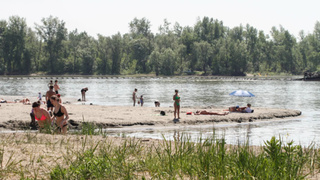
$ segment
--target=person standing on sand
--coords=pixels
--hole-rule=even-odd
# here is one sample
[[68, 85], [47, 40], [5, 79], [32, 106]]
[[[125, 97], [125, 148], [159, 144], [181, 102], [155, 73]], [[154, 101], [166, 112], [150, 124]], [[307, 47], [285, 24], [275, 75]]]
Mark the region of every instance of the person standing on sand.
[[174, 119], [176, 119], [176, 114], [178, 117], [179, 120], [180, 118], [180, 97], [178, 93], [178, 90], [175, 90], [175, 95], [173, 96], [174, 104]]
[[155, 103], [155, 107], [160, 107], [160, 102], [158, 100], [154, 100], [156, 101], [153, 103]]
[[41, 101], [42, 101], [42, 96], [40, 91], [38, 94], [38, 100]]
[[56, 94], [59, 94], [58, 91], [60, 88], [58, 84], [57, 85], [58, 81], [56, 79], [55, 82], [54, 86], [53, 86]]
[[53, 95], [50, 99], [51, 102], [54, 106], [55, 107], [53, 113], [53, 119], [55, 119], [55, 123], [57, 127], [57, 129], [60, 133], [65, 134], [67, 133], [67, 121], [69, 118], [68, 113], [66, 109], [63, 105], [60, 104], [59, 99], [57, 96]]
[[34, 116], [35, 120], [37, 120], [39, 128], [40, 133], [45, 127], [45, 126], [49, 126], [48, 127], [51, 125], [51, 121], [52, 121], [50, 116], [48, 112], [48, 111], [42, 108], [40, 108], [40, 103], [38, 102], [34, 102], [32, 105], [32, 112]]
[[135, 90], [133, 92], [132, 96], [133, 102], [133, 106], [135, 106], [137, 95], [136, 96], [137, 91], [136, 87]]
[[52, 111], [54, 106], [51, 104], [50, 100], [51, 96], [56, 95], [56, 94], [53, 90], [53, 86], [50, 86], [49, 89], [50, 90], [46, 92], [46, 96], [47, 108], [48, 112], [50, 109]]
[[86, 88], [82, 88], [81, 91], [82, 97], [82, 101], [86, 101], [85, 94], [86, 94], [86, 90], [87, 92], [88, 90], [87, 86]]

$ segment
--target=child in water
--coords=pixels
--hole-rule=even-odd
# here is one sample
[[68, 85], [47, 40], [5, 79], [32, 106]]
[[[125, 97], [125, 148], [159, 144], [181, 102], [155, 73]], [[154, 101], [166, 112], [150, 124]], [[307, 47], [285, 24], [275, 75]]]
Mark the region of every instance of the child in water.
[[143, 105], [143, 95], [141, 95], [140, 98], [140, 103], [142, 107]]

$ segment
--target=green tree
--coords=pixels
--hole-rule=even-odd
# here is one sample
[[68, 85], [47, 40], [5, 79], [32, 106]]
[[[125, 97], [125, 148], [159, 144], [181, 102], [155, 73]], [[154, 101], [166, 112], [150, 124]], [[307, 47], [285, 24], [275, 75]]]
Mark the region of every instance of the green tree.
[[176, 69], [176, 56], [173, 50], [169, 48], [165, 50], [164, 49], [163, 54], [162, 52], [160, 56], [161, 60], [160, 59], [161, 64], [160, 73], [164, 75], [174, 75], [174, 73]]
[[258, 30], [248, 24], [247, 23], [244, 33], [245, 42], [247, 47], [248, 57], [248, 59], [247, 60], [249, 65], [249, 62], [252, 68], [250, 70], [253, 72], [259, 72], [259, 66], [261, 62], [259, 60], [261, 59], [257, 56], [259, 56], [259, 49], [257, 48], [258, 38]]
[[132, 56], [133, 59], [137, 60], [137, 64], [136, 71], [139, 73], [146, 73], [147, 71], [147, 63], [150, 50], [149, 41], [147, 38], [138, 38], [140, 39], [135, 39], [130, 42], [130, 44]]
[[95, 68], [95, 63], [97, 51], [97, 44], [94, 38], [90, 36], [85, 32], [81, 32], [83, 33], [80, 33], [80, 52], [81, 68], [81, 73], [85, 75], [90, 75], [94, 74], [96, 67]]
[[197, 59], [200, 64], [201, 67], [204, 72], [204, 74], [207, 74], [207, 70], [211, 67], [212, 60], [213, 50], [211, 46], [208, 42], [204, 41], [200, 41], [199, 43], [197, 42], [196, 41], [194, 46], [195, 48], [195, 54]]
[[5, 20], [1, 20], [0, 23], [0, 74], [6, 74], [6, 70], [5, 55], [5, 50], [4, 52], [5, 44], [5, 36], [7, 29], [7, 22]]
[[65, 22], [61, 21], [57, 18], [54, 18], [51, 16], [47, 18], [43, 18], [42, 21], [43, 25], [36, 25], [36, 30], [37, 28], [38, 33], [43, 39], [46, 44], [45, 47], [45, 51], [48, 55], [47, 63], [48, 65], [47, 70], [48, 68], [49, 73], [54, 74], [62, 71], [64, 66], [63, 55], [64, 45], [63, 41], [65, 41], [67, 36], [67, 30], [65, 27]]
[[131, 54], [130, 56], [132, 59], [137, 61], [136, 66], [136, 72], [141, 73], [148, 73], [148, 69], [149, 71], [150, 69], [148, 66], [148, 57], [152, 52], [154, 47], [153, 46], [153, 41], [154, 37], [150, 30], [151, 26], [151, 25], [150, 21], [145, 18], [140, 19], [134, 18], [134, 20], [129, 23], [130, 29], [130, 34], [132, 38], [130, 42], [130, 48]]
[[80, 57], [81, 49], [80, 45], [81, 37], [77, 29], [69, 33], [68, 38], [68, 47], [70, 54], [69, 60], [66, 65], [67, 67], [66, 71], [67, 70], [70, 73], [75, 74], [80, 72]]
[[280, 72], [284, 71], [285, 72], [291, 73], [295, 72], [295, 68], [296, 62], [294, 61], [293, 54], [293, 49], [296, 44], [296, 40], [295, 40], [294, 36], [290, 35], [290, 33], [282, 27], [281, 26], [279, 31], [274, 27], [273, 26], [271, 33], [272, 36], [274, 40], [275, 50], [276, 55], [278, 63], [278, 71]]
[[26, 67], [23, 67], [24, 63], [21, 62], [27, 58], [23, 58], [23, 55], [25, 47], [25, 40], [27, 31], [27, 27], [25, 19], [17, 16], [11, 16], [9, 19], [8, 26], [7, 24], [7, 29], [4, 33], [4, 59], [5, 61], [8, 74], [18, 74], [26, 71], [22, 70]]
[[112, 36], [110, 47], [111, 51], [112, 65], [112, 74], [120, 74], [121, 59], [122, 53], [122, 49], [123, 45], [122, 38], [120, 33], [117, 34]]
[[161, 55], [158, 49], [156, 47], [155, 50], [151, 53], [150, 58], [151, 64], [156, 74], [156, 76], [159, 76], [161, 68], [161, 57], [160, 57]]
[[39, 47], [38, 49], [39, 43], [38, 38], [35, 32], [30, 28], [28, 28], [25, 42], [26, 42], [25, 48], [23, 54], [24, 59], [23, 62], [23, 74], [28, 74], [32, 71], [38, 71], [39, 69], [39, 62], [38, 58], [40, 53], [41, 53]]

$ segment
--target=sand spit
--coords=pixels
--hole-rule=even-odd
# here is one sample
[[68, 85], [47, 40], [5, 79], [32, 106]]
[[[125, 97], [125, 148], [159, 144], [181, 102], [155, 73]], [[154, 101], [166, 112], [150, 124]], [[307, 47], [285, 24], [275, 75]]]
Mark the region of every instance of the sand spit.
[[[77, 102], [73, 102], [69, 104], [64, 104], [70, 116], [69, 125], [69, 129], [80, 129], [82, 122], [91, 122], [103, 128], [130, 126], [138, 125], [161, 126], [171, 126], [177, 124], [182, 124], [187, 125], [203, 123], [236, 123], [249, 122], [275, 120], [281, 118], [293, 117], [301, 115], [301, 111], [288, 109], [275, 109], [259, 107], [253, 107], [255, 113], [230, 113], [224, 116], [212, 115], [187, 115], [187, 112], [194, 112], [197, 110], [203, 110], [222, 113], [228, 107], [181, 107], [181, 119], [177, 120], [173, 120], [173, 107], [142, 107], [138, 106], [134, 107], [128, 106], [107, 106], [73, 104]], [[0, 128], [14, 130], [25, 130], [30, 129], [30, 124], [31, 120], [30, 115], [31, 109], [31, 105], [24, 105], [21, 103], [1, 103], [0, 111], [1, 109]], [[165, 112], [164, 116], [160, 115], [161, 110]]]

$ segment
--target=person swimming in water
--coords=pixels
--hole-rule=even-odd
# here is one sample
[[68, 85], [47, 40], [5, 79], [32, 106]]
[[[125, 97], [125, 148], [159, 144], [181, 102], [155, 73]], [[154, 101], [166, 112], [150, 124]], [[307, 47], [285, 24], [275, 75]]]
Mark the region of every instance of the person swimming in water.
[[178, 117], [179, 120], [180, 118], [180, 100], [181, 102], [180, 97], [178, 93], [178, 90], [175, 90], [175, 95], [173, 96], [174, 104], [174, 118], [175, 120], [177, 115]]

